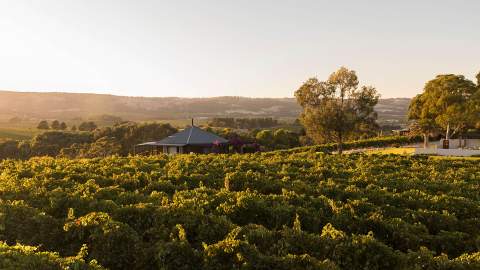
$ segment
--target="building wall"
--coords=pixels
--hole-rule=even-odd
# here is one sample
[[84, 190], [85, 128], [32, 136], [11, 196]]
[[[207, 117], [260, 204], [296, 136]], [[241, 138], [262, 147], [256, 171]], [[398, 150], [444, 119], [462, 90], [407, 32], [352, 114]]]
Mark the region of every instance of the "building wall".
[[196, 153], [205, 154], [212, 153], [212, 146], [201, 146], [189, 145], [185, 147], [184, 152], [187, 153]]
[[431, 155], [452, 156], [475, 156], [480, 155], [480, 150], [459, 149], [444, 149], [426, 148], [428, 149], [422, 148], [415, 148], [415, 154]]
[[203, 154], [214, 153], [227, 153], [228, 151], [228, 145], [219, 146], [207, 145], [189, 145], [185, 146], [163, 146], [163, 153], [168, 154], [173, 154], [171, 155], [186, 153], [184, 154], [193, 153]]
[[[474, 149], [480, 149], [480, 139], [463, 139], [462, 142], [463, 148]], [[452, 149], [457, 149], [459, 148], [460, 140], [458, 139], [450, 139], [449, 142], [449, 148]], [[443, 146], [443, 138], [442, 140], [435, 142], [431, 142], [430, 144], [431, 148], [442, 148]]]
[[169, 154], [176, 154], [180, 151], [178, 151], [178, 147], [176, 146], [168, 146], [167, 151]]
[[168, 154], [180, 154], [184, 152], [184, 150], [182, 146], [163, 146], [163, 153]]

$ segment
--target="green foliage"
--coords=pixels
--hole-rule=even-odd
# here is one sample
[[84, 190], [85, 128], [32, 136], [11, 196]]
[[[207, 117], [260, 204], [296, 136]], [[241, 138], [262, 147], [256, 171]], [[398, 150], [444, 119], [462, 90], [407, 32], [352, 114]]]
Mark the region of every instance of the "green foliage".
[[78, 130], [81, 131], [92, 131], [96, 129], [97, 127], [97, 126], [94, 121], [90, 121], [86, 122], [82, 122], [78, 127]]
[[266, 147], [273, 147], [274, 145], [274, 138], [273, 131], [269, 130], [262, 130], [256, 134], [256, 140], [262, 145]]
[[362, 136], [371, 136], [378, 127], [376, 123], [377, 115], [374, 110], [374, 106], [378, 103], [379, 96], [374, 87], [358, 87], [359, 82], [355, 72], [342, 67], [339, 70], [331, 74], [327, 81], [320, 81], [316, 78], [312, 78], [306, 81], [295, 93], [297, 101], [303, 109], [301, 116], [301, 121], [310, 137], [318, 143], [324, 143], [337, 142], [338, 150], [341, 154], [343, 142], [348, 139], [357, 139]]
[[59, 128], [61, 130], [66, 130], [68, 127], [66, 123], [65, 122], [61, 122]]
[[255, 138], [258, 143], [267, 149], [271, 150], [274, 149], [285, 149], [293, 147], [296, 147], [300, 145], [300, 140], [299, 142], [300, 135], [291, 131], [284, 129], [278, 129], [274, 131], [270, 130], [262, 130], [257, 133]]
[[426, 83], [423, 93], [416, 96], [412, 101], [409, 108], [409, 118], [418, 122], [420, 127], [424, 130], [424, 133], [429, 133], [435, 129], [435, 125], [439, 126], [446, 132], [445, 136], [448, 140], [451, 135], [464, 132], [467, 127], [474, 127], [477, 122], [480, 121], [477, 105], [480, 101], [480, 89], [471, 81], [460, 75], [447, 74], [449, 75], [439, 75], [434, 79]]
[[[5, 160], [0, 162], [0, 247], [0, 269], [145, 269], [431, 269], [480, 269], [480, 205], [478, 160], [445, 160], [414, 156], [376, 155], [331, 155], [303, 149], [303, 151], [282, 151], [241, 155], [188, 155], [139, 157], [112, 157], [89, 159], [33, 158], [29, 160]], [[406, 138], [396, 137], [396, 141], [407, 142]], [[393, 138], [382, 143], [392, 143]]]
[[117, 153], [122, 155], [126, 155], [133, 152], [133, 146], [137, 144], [149, 141], [158, 141], [178, 131], [169, 124], [155, 123], [143, 123], [139, 124], [131, 122], [125, 122], [127, 123], [118, 124], [111, 127], [106, 127], [98, 129], [94, 132], [94, 139], [99, 140], [103, 138], [111, 138], [114, 142], [118, 143], [120, 148]]
[[60, 128], [60, 122], [58, 120], [54, 120], [51, 124], [51, 129], [55, 130], [59, 130]]
[[93, 139], [91, 133], [73, 133], [57, 131], [52, 131], [48, 132], [45, 132], [36, 136], [32, 139], [30, 144], [31, 150], [31, 156], [55, 156], [59, 154], [62, 149], [70, 146], [76, 143], [78, 144], [91, 143]]
[[[357, 149], [377, 147], [382, 147], [397, 146], [415, 143], [422, 141], [420, 137], [412, 136], [414, 137], [400, 136], [387, 136], [383, 137], [373, 138], [354, 141], [348, 141], [343, 144], [343, 150]], [[319, 152], [330, 153], [338, 149], [337, 143], [330, 143], [328, 144], [323, 144], [311, 146], [300, 147], [284, 150], [274, 151], [281, 153], [291, 153], [314, 152]]]
[[46, 130], [48, 130], [50, 128], [48, 122], [46, 120], [42, 120], [37, 126], [37, 129]]
[[148, 123], [141, 124], [131, 123], [124, 123], [113, 126], [97, 129], [93, 132], [77, 132], [55, 131], [48, 131], [38, 135], [29, 141], [21, 141], [9, 140], [4, 142], [0, 142], [0, 159], [10, 158], [25, 159], [36, 156], [57, 156], [73, 158], [82, 158], [103, 157], [111, 155], [127, 155], [133, 152], [134, 145], [142, 142], [161, 139], [170, 135], [177, 130], [168, 124]]
[[10, 158], [23, 159], [28, 158], [31, 154], [31, 148], [29, 143], [24, 141], [8, 140], [4, 142], [0, 142], [0, 159], [6, 158]]
[[67, 239], [73, 242], [87, 244], [89, 248], [89, 258], [97, 260], [102, 265], [112, 269], [120, 269], [124, 268], [131, 269], [137, 264], [136, 261], [140, 253], [139, 247], [140, 241], [138, 234], [129, 226], [120, 222], [112, 220], [108, 214], [100, 212], [93, 212], [77, 219], [67, 222], [64, 227]]
[[106, 269], [98, 265], [94, 260], [87, 264], [82, 257], [73, 257], [63, 258], [58, 255], [58, 253], [41, 251], [35, 247], [19, 245], [10, 246], [0, 241], [0, 269], [9, 270], [27, 269], [44, 270], [59, 270], [63, 269], [84, 270], [99, 270]]

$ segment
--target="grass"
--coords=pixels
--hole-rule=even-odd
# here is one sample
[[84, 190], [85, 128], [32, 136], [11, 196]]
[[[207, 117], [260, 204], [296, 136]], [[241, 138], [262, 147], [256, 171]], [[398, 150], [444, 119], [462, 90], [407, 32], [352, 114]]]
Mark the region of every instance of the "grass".
[[[410, 155], [414, 153], [415, 152], [415, 148], [407, 147], [405, 148], [392, 148], [378, 149], [366, 150], [365, 153], [370, 154], [375, 154], [386, 155], [391, 154], [406, 155]], [[475, 157], [450, 156], [437, 156], [433, 155], [428, 157], [431, 159], [440, 160], [480, 160], [480, 157], [475, 156]]]
[[476, 156], [471, 157], [453, 156], [430, 156], [429, 158], [433, 159], [442, 160], [480, 160], [480, 157]]
[[23, 128], [4, 127], [0, 127], [0, 141], [9, 140], [9, 139], [18, 140], [26, 140], [30, 139], [37, 134], [41, 132], [40, 131], [35, 129]]
[[413, 154], [415, 150], [413, 149], [415, 148], [386, 148], [384, 149], [376, 149], [366, 150], [365, 152], [368, 154], [391, 154], [408, 155]]

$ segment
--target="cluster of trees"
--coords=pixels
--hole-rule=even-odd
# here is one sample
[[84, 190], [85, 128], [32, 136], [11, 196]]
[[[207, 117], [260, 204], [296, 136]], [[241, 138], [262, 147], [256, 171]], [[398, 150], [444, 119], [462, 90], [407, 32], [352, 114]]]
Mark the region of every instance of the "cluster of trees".
[[258, 143], [268, 149], [284, 149], [296, 147], [300, 146], [302, 142], [305, 142], [300, 138], [304, 138], [301, 134], [291, 131], [284, 129], [279, 129], [275, 130], [262, 130], [256, 133], [255, 138]]
[[279, 126], [279, 121], [270, 117], [268, 118], [214, 118], [210, 121], [209, 121], [208, 125], [212, 127], [218, 127], [238, 129], [261, 129], [270, 128], [274, 127]]
[[271, 152], [245, 155], [191, 155], [140, 157], [115, 157], [82, 160], [37, 158], [26, 161], [5, 160], [0, 163], [0, 248], [0, 268], [5, 269], [141, 269], [433, 269], [449, 269], [468, 270], [480, 269], [480, 216], [478, 160], [441, 160], [424, 157], [362, 155], [358, 154], [340, 156], [309, 152], [291, 153]]
[[228, 139], [231, 145], [233, 152], [238, 152], [238, 147], [245, 146], [255, 147], [257, 144], [256, 151], [260, 150], [265, 151], [284, 149], [306, 145], [310, 142], [304, 139], [305, 137], [304, 132], [296, 132], [286, 129], [281, 128], [279, 129], [254, 129], [246, 132], [233, 130], [228, 128], [220, 129], [207, 128], [208, 131], [215, 133], [224, 138]]
[[28, 141], [8, 140], [0, 143], [0, 159], [5, 159], [9, 158], [18, 159], [27, 159], [36, 156], [56, 156], [60, 154], [62, 149], [76, 143], [91, 143], [93, 140], [91, 134], [82, 132], [83, 133], [78, 133], [55, 131], [48, 131], [38, 135]]
[[[79, 126], [82, 132], [56, 131], [47, 131], [34, 137], [29, 141], [9, 140], [0, 143], [0, 159], [12, 158], [25, 159], [36, 156], [57, 156], [73, 158], [82, 158], [103, 157], [111, 155], [119, 155], [124, 156], [134, 153], [134, 145], [145, 142], [160, 140], [178, 131], [169, 124], [124, 122], [113, 126], [92, 129], [83, 127], [95, 124], [91, 122], [85, 122]], [[229, 140], [231, 145], [230, 152], [252, 152], [283, 149], [302, 146], [310, 143], [303, 134], [284, 129], [270, 130], [250, 130], [246, 132], [239, 132], [228, 128], [222, 129], [207, 128], [208, 131], [213, 132]]]
[[437, 132], [444, 132], [446, 140], [456, 136], [461, 139], [463, 134], [469, 129], [480, 128], [480, 72], [477, 76], [477, 83], [467, 79], [462, 75], [455, 75], [451, 74], [443, 75], [439, 75], [434, 79], [426, 83], [423, 93], [416, 96], [411, 102], [408, 115], [409, 119], [413, 121], [411, 128], [412, 132], [423, 135], [425, 147], [429, 146], [428, 145], [429, 136]]
[[36, 156], [60, 156], [72, 158], [95, 157], [102, 157], [110, 155], [127, 155], [133, 152], [134, 145], [147, 141], [154, 140], [160, 140], [178, 131], [169, 124], [151, 123], [136, 124], [138, 123], [127, 122], [110, 127], [97, 128], [93, 131], [78, 132], [48, 131], [38, 135], [27, 141], [10, 140], [0, 143], [0, 159], [12, 158], [21, 159], [25, 159]]
[[93, 137], [94, 143], [90, 145], [85, 145], [77, 144], [68, 149], [69, 154], [66, 154], [67, 151], [63, 152], [64, 155], [71, 157], [91, 157], [106, 156], [114, 154], [125, 156], [132, 153], [135, 145], [149, 141], [157, 141], [177, 132], [177, 129], [168, 124], [162, 123], [144, 123], [127, 122], [115, 125], [111, 127], [104, 127], [93, 131]]
[[[26, 159], [37, 156], [44, 156], [76, 158], [84, 158], [103, 157], [111, 155], [125, 156], [134, 153], [134, 146], [140, 143], [162, 139], [178, 131], [169, 124], [149, 123], [140, 124], [132, 122], [126, 122], [110, 127], [105, 127], [97, 129], [92, 132], [74, 132], [48, 131], [35, 136], [32, 140], [26, 141], [10, 140], [0, 143], [0, 160], [9, 158], [20, 159]], [[331, 152], [338, 148], [337, 143], [314, 145], [305, 134], [284, 129], [268, 130], [252, 130], [248, 132], [237, 132], [230, 129], [217, 129], [207, 128], [208, 131], [213, 132], [229, 140], [230, 144], [230, 153], [242, 153], [288, 149], [289, 153], [309, 151], [316, 152]], [[393, 136], [387, 137], [373, 138], [344, 142], [343, 149], [352, 149], [374, 147], [396, 146], [418, 142], [418, 137]]]
[[87, 121], [85, 122], [81, 122], [83, 123], [79, 124], [78, 129], [80, 131], [93, 131], [97, 129], [98, 128], [95, 122], [91, 121]]
[[52, 129], [53, 130], [66, 130], [67, 128], [67, 124], [64, 122], [60, 122], [57, 120], [52, 121], [52, 122], [50, 125], [47, 120], [41, 120], [37, 126], [37, 129], [46, 130]]
[[[68, 126], [65, 122], [59, 122], [58, 120], [54, 120], [51, 124], [46, 120], [41, 120], [37, 126], [37, 129], [44, 130], [63, 130], [61, 131], [67, 130]], [[82, 122], [78, 127], [74, 125], [71, 127], [71, 131], [92, 131], [98, 128], [95, 122], [91, 121], [85, 121], [87, 122]]]
[[344, 140], [349, 140], [367, 137], [376, 135], [379, 127], [376, 122], [377, 114], [374, 110], [374, 106], [378, 103], [379, 96], [375, 88], [370, 86], [365, 86], [359, 87], [358, 78], [355, 71], [342, 67], [330, 75], [326, 81], [320, 81], [316, 78], [309, 78], [295, 93], [296, 99], [303, 109], [300, 119], [306, 130], [308, 136], [319, 144], [323, 143], [336, 142], [338, 147], [338, 152], [342, 153], [342, 148]]

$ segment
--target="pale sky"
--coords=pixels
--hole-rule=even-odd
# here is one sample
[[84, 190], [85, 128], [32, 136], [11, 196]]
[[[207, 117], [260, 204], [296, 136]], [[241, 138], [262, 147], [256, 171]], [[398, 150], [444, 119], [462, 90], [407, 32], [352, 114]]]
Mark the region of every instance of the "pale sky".
[[82, 92], [137, 96], [171, 96], [194, 97], [221, 96], [292, 97], [295, 90], [309, 77], [317, 76], [322, 80], [341, 66], [356, 70], [362, 84], [374, 85], [383, 97], [411, 97], [422, 91], [424, 83], [438, 74], [448, 73], [463, 74], [472, 80], [480, 68], [480, 0], [432, 0], [372, 1], [270, 0], [240, 1], [218, 0], [74, 0], [0, 0], [0, 90]]

